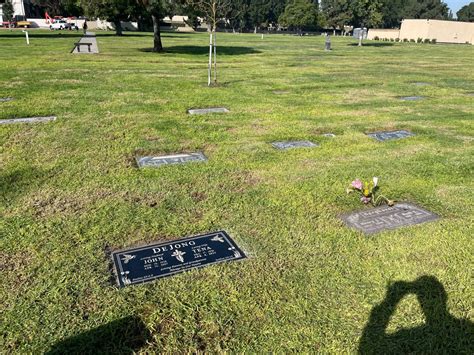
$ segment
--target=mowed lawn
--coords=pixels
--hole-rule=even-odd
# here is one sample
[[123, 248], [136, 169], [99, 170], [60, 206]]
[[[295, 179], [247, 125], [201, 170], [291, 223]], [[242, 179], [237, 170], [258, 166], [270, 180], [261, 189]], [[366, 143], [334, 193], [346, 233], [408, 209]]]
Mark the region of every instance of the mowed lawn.
[[[31, 31], [28, 47], [21, 31], [0, 31], [0, 97], [14, 97], [15, 101], [0, 103], [0, 119], [57, 115], [55, 123], [0, 125], [0, 353], [39, 353], [61, 348], [64, 340], [92, 343], [102, 339], [111, 353], [128, 347], [139, 352], [302, 352], [356, 352], [372, 310], [384, 300], [389, 286], [398, 281], [412, 282], [421, 277], [436, 278], [447, 293], [446, 311], [456, 318], [473, 320], [474, 150], [474, 46], [370, 42], [360, 49], [352, 38], [332, 38], [333, 52], [324, 52], [324, 37], [312, 37], [218, 34], [219, 87], [207, 88], [207, 34], [164, 33], [165, 54], [150, 53], [152, 34], [128, 33], [119, 39], [110, 32], [98, 32], [99, 55], [70, 55], [79, 34]], [[118, 289], [113, 282], [109, 253], [113, 250], [224, 229], [251, 255], [247, 260], [210, 266], [141, 285]], [[438, 221], [368, 236], [344, 226], [339, 215], [364, 208], [355, 195], [346, 195], [345, 189], [354, 178], [369, 179], [378, 175], [382, 193], [390, 198], [415, 203], [441, 216]], [[203, 151], [210, 161], [142, 170], [137, 169], [135, 155]], [[386, 330], [390, 334], [403, 328], [422, 327], [427, 319], [413, 293], [400, 301]], [[465, 342], [454, 350], [460, 352], [473, 342], [464, 333], [441, 323], [439, 328], [418, 338], [408, 333], [407, 338], [429, 352], [436, 350], [435, 340], [448, 332], [455, 343]], [[369, 132], [398, 129], [411, 130], [413, 137], [381, 143], [365, 135]], [[275, 150], [270, 143], [284, 140], [310, 140], [321, 145], [312, 149]], [[231, 113], [197, 116], [187, 115], [186, 109], [225, 106]], [[401, 96], [425, 96], [423, 101], [403, 102]], [[375, 341], [371, 349], [381, 354], [388, 350]], [[393, 341], [390, 351], [408, 349]], [[335, 138], [324, 137], [323, 133], [335, 133]]]

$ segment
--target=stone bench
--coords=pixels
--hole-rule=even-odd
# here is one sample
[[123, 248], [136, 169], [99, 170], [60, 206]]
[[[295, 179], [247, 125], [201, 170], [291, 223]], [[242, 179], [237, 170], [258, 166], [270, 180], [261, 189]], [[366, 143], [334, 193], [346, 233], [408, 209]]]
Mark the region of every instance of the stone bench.
[[83, 45], [87, 45], [88, 47], [88, 51], [91, 52], [91, 49], [92, 43], [88, 42], [76, 42], [78, 43], [74, 43], [75, 47], [76, 47], [78, 52], [80, 52], [80, 46]]

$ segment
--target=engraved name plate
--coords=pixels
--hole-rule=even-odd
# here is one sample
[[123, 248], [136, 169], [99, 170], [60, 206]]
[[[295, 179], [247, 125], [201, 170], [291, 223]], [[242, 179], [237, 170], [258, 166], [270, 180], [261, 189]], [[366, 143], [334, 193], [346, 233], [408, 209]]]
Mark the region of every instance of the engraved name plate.
[[367, 234], [372, 234], [387, 230], [391, 230], [406, 226], [414, 225], [436, 220], [440, 218], [437, 215], [412, 204], [406, 203], [398, 203], [393, 206], [381, 206], [371, 209], [348, 214], [341, 217], [342, 219], [349, 227], [357, 229]]
[[189, 109], [188, 112], [189, 114], [194, 115], [206, 114], [215, 113], [226, 113], [230, 112], [227, 108], [223, 107], [215, 107], [217, 108], [213, 108], [195, 109]]
[[163, 243], [151, 244], [146, 246], [119, 251], [112, 253], [112, 257], [118, 286], [122, 287], [152, 281], [156, 279], [166, 277], [192, 269], [223, 262], [239, 260], [247, 258], [245, 254], [237, 245], [225, 231], [220, 231], [202, 235], [180, 239]]
[[378, 132], [370, 133], [367, 135], [379, 141], [383, 141], [395, 139], [399, 139], [406, 138], [412, 136], [414, 136], [414, 134], [408, 131], [404, 130], [398, 130], [400, 131], [396, 131]]
[[298, 148], [308, 148], [317, 147], [318, 145], [312, 142], [308, 141], [283, 141], [281, 142], [275, 142], [271, 143], [274, 148], [282, 150]]
[[182, 164], [192, 162], [198, 162], [207, 161], [206, 156], [202, 153], [198, 152], [198, 153], [183, 154], [179, 154], [162, 156], [152, 156], [136, 157], [137, 163], [139, 168], [152, 167], [159, 167], [164, 165], [177, 164]]
[[6, 119], [0, 120], [0, 124], [8, 124], [27, 123], [40, 123], [52, 121], [55, 121], [57, 117], [55, 116], [47, 116], [45, 117], [36, 117], [22, 118]]

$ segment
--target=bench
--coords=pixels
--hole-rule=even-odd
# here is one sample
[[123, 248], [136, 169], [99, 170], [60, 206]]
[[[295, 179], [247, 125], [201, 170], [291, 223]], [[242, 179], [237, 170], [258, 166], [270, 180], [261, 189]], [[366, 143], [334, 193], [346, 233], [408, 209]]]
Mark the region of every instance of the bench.
[[92, 43], [88, 42], [76, 42], [78, 43], [74, 43], [75, 47], [77, 47], [78, 52], [80, 52], [80, 46], [83, 45], [87, 45], [88, 47], [88, 51], [91, 52], [91, 49]]

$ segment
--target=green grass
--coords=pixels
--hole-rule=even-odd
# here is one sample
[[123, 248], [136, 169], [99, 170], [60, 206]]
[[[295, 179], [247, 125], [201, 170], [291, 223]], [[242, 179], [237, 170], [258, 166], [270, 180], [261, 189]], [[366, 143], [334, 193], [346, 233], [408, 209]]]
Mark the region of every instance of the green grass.
[[[151, 34], [128, 34], [120, 39], [104, 32], [98, 35], [100, 55], [69, 55], [77, 35], [32, 31], [28, 47], [21, 32], [0, 31], [0, 97], [13, 96], [15, 101], [0, 104], [0, 119], [55, 114], [58, 121], [44, 124], [0, 126], [0, 335], [0, 349], [8, 353], [43, 353], [62, 340], [84, 334], [85, 341], [97, 340], [95, 329], [128, 316], [141, 318], [149, 335], [141, 352], [257, 352], [270, 351], [355, 352], [373, 308], [384, 300], [389, 285], [397, 280], [410, 282], [426, 274], [436, 277], [447, 292], [447, 311], [456, 318], [474, 320], [472, 287], [473, 245], [474, 96], [474, 46], [378, 43], [358, 48], [352, 39], [333, 38], [333, 52], [324, 52], [323, 37], [266, 36], [218, 34], [219, 87], [206, 88], [206, 34], [164, 34], [165, 54], [145, 52], [153, 44]], [[117, 290], [111, 283], [106, 248], [117, 249], [221, 229], [227, 230], [252, 256], [244, 262], [220, 264], [143, 285]], [[379, 175], [382, 192], [388, 197], [416, 203], [442, 216], [439, 221], [368, 236], [345, 227], [337, 216], [362, 207], [355, 196], [345, 195], [345, 187], [356, 177], [367, 179]], [[202, 151], [210, 158], [207, 163], [138, 170], [134, 162], [135, 153], [167, 153]], [[424, 319], [414, 295], [403, 299], [389, 325], [389, 332], [423, 324]], [[366, 136], [367, 131], [408, 129], [417, 135], [407, 139], [380, 143]], [[270, 141], [306, 139], [321, 143], [319, 148], [276, 151]], [[420, 340], [408, 335], [408, 340], [428, 352], [437, 350], [434, 340], [447, 334], [439, 328]], [[189, 117], [188, 107], [226, 106], [232, 113]], [[389, 350], [374, 342], [373, 352], [408, 351], [394, 341]], [[473, 340], [451, 328], [452, 342]], [[403, 102], [399, 96], [426, 96], [424, 101]], [[337, 133], [337, 138], [321, 137], [321, 133]], [[430, 86], [416, 86], [412, 82], [429, 82]], [[273, 90], [287, 90], [288, 94], [276, 95]], [[120, 340], [108, 350], [120, 349]]]

